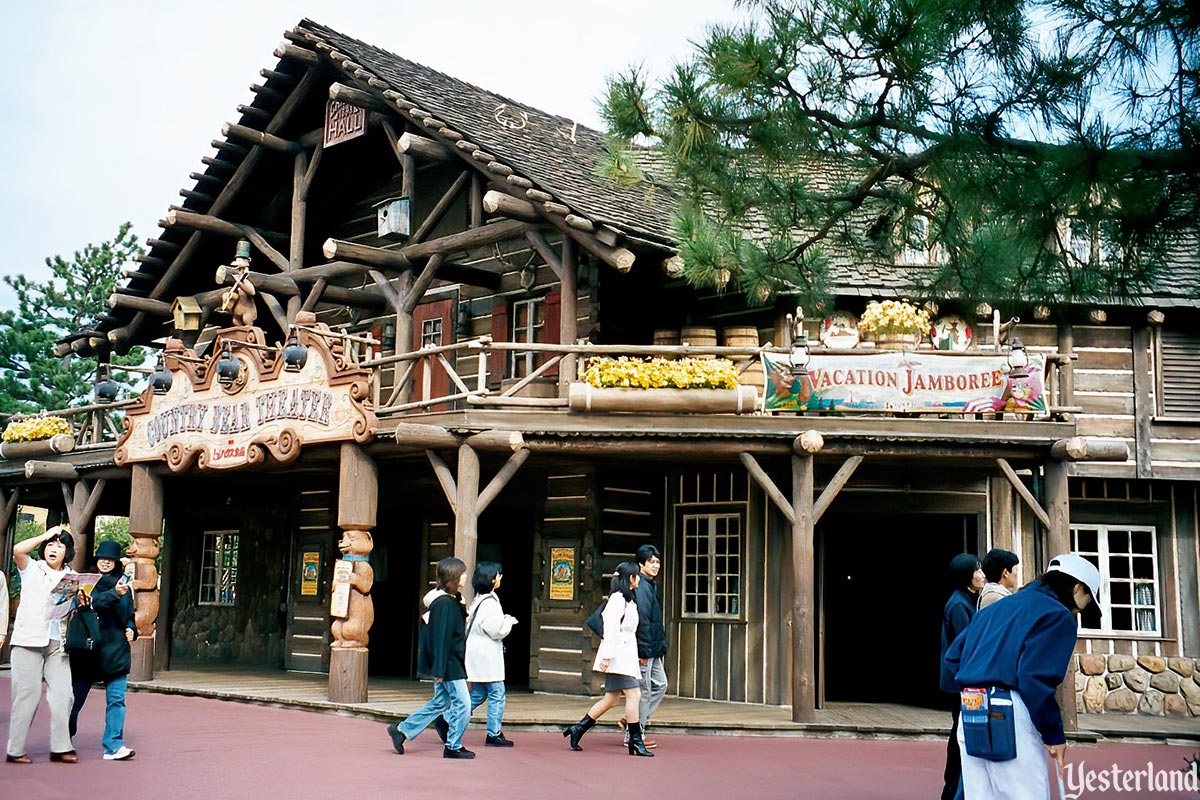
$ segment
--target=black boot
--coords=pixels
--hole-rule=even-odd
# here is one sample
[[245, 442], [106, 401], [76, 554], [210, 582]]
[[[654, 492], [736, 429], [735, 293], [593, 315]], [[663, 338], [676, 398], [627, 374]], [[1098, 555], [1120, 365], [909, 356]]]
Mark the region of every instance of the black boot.
[[596, 720], [586, 714], [579, 722], [563, 729], [563, 737], [569, 737], [571, 749], [575, 751], [582, 751], [583, 748], [578, 744], [586, 732], [596, 724]]
[[629, 738], [628, 749], [629, 755], [633, 755], [645, 757], [652, 757], [655, 755], [648, 751], [644, 743], [641, 726], [639, 722], [629, 722], [627, 729], [629, 733]]

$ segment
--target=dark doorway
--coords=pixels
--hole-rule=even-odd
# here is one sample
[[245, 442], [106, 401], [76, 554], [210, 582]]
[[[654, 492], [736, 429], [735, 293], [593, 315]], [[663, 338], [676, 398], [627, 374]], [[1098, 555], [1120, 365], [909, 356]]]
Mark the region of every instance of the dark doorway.
[[518, 622], [505, 639], [505, 681], [508, 688], [529, 686], [531, 601], [534, 596], [532, 567], [533, 553], [532, 547], [536, 504], [527, 502], [532, 490], [524, 480], [514, 479], [480, 519], [477, 549], [477, 561], [496, 561], [501, 563], [503, 570], [502, 584], [497, 593], [506, 613], [516, 617]]
[[941, 617], [950, 589], [947, 584], [947, 566], [955, 554], [976, 551], [978, 521], [975, 514], [828, 514], [818, 529], [823, 569], [824, 666], [821, 671], [826, 701], [885, 702], [942, 708], [944, 695], [938, 689]]

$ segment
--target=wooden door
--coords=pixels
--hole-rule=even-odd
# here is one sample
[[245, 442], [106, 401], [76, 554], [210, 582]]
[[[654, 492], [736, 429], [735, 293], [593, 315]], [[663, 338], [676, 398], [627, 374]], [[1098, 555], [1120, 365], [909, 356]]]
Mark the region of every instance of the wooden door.
[[336, 533], [331, 505], [335, 495], [328, 488], [300, 492], [297, 530], [293, 539], [290, 570], [287, 634], [285, 656], [285, 670], [327, 673], [329, 668], [329, 648], [330, 640], [329, 593], [335, 554]]
[[[454, 339], [453, 322], [454, 298], [422, 302], [413, 312], [413, 331], [412, 340], [414, 350], [429, 346], [438, 346], [452, 343]], [[413, 371], [410, 396], [413, 401], [444, 397], [450, 394], [452, 383], [444, 368], [436, 356], [420, 361]], [[425, 409], [431, 411], [449, 410], [450, 403], [440, 403]], [[456, 359], [447, 357], [453, 367]]]

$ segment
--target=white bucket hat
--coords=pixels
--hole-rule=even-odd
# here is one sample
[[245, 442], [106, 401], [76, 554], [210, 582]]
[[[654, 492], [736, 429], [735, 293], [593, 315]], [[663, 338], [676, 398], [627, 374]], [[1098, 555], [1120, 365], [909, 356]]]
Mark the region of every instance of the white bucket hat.
[[1046, 572], [1061, 572], [1074, 578], [1088, 588], [1094, 600], [1098, 602], [1100, 597], [1100, 586], [1101, 576], [1098, 568], [1084, 557], [1071, 553], [1057, 555], [1051, 559]]

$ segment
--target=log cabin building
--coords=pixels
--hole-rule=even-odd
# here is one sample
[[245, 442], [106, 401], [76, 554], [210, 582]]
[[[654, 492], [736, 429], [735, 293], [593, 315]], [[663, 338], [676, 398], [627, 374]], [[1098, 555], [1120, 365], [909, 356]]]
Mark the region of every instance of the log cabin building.
[[[925, 350], [896, 355], [938, 364], [974, 360], [1009, 375], [1015, 333], [1038, 364], [1045, 394], [1038, 410], [897, 407], [764, 411], [766, 382], [758, 358], [801, 359], [787, 303], [755, 308], [736, 295], [693, 290], [677, 277], [670, 223], [675, 194], [654, 151], [639, 152], [640, 180], [616, 181], [601, 173], [607, 143], [599, 132], [483, 90], [306, 20], [288, 33], [237, 122], [228, 124], [104, 316], [58, 343], [59, 354], [102, 358], [138, 343], [162, 350], [152, 387], [132, 399], [75, 409], [75, 448], [6, 444], [0, 477], [6, 531], [17, 503], [56, 509], [86, 546], [96, 514], [129, 515], [140, 595], [135, 678], [195, 661], [330, 673], [331, 699], [362, 702], [368, 675], [414, 676], [418, 605], [442, 556], [504, 563], [506, 608], [523, 621], [506, 642], [509, 684], [548, 692], [590, 694], [593, 642], [581, 623], [604, 595], [611, 568], [648, 541], [661, 547], [671, 694], [790, 707], [797, 722], [831, 701], [936, 702], [939, 623], [950, 557], [1000, 546], [1017, 552], [1030, 581], [1052, 553], [1072, 549], [1094, 557], [1109, 583], [1102, 629], [1083, 629], [1069, 711], [1200, 715], [1200, 598], [1197, 537], [1200, 433], [1200, 258], [1190, 242], [1159, 288], [1123, 305], [1006, 308], [1022, 320], [1016, 330], [942, 297], [940, 315], [960, 328], [948, 354]], [[743, 385], [709, 402], [659, 390], [592, 392], [576, 378], [591, 355], [728, 356], [742, 364]], [[801, 323], [828, 375], [844, 359], [889, 357], [835, 337], [816, 342], [875, 298], [903, 297], [933, 254], [911, 246], [880, 262], [836, 264], [833, 309]], [[230, 307], [244, 274], [255, 288], [248, 316]], [[232, 255], [240, 238], [252, 243], [248, 272]], [[118, 440], [111, 412], [125, 416]]]

